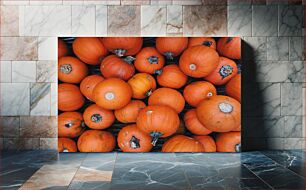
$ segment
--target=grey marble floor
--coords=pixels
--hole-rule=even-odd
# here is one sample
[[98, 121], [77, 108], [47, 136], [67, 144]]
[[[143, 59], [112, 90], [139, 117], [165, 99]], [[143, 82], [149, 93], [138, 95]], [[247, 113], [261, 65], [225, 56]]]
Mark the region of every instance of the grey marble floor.
[[50, 190], [69, 189], [75, 190], [75, 189], [140, 190], [163, 190], [180, 189], [184, 190], [193, 189], [234, 189], [304, 189], [305, 173], [304, 174], [305, 155], [305, 151], [262, 151], [239, 153], [232, 154], [226, 153], [196, 153], [192, 154], [182, 153], [83, 153], [63, 153], [58, 155], [56, 152], [48, 151], [29, 151], [25, 152], [1, 152], [0, 179], [0, 189], [46, 189]]

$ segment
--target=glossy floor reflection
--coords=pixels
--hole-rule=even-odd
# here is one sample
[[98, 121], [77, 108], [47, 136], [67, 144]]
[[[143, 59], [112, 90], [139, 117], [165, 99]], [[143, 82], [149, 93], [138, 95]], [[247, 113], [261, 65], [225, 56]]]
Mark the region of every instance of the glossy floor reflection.
[[65, 189], [74, 190], [78, 189], [121, 190], [155, 190], [163, 190], [180, 189], [184, 190], [209, 189], [304, 189], [305, 173], [304, 174], [305, 155], [305, 151], [268, 151], [237, 153], [233, 154], [223, 153], [209, 153], [205, 154], [199, 153], [192, 154], [182, 153], [90, 153], [65, 153], [57, 155], [57, 152], [48, 152], [28, 151], [26, 152], [2, 152], [1, 156], [0, 183], [0, 189], [44, 189], [53, 190]]

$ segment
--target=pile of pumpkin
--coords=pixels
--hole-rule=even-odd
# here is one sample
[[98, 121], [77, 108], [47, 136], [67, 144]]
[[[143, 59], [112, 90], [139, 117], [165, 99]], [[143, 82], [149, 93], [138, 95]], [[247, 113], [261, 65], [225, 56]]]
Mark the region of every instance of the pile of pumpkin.
[[[240, 38], [225, 37], [216, 39], [205, 37], [158, 37], [155, 41], [155, 45], [148, 47], [143, 46], [144, 39], [140, 37], [81, 37], [75, 39], [72, 44], [72, 50], [70, 54], [67, 44], [59, 38], [58, 45], [58, 76], [59, 80], [58, 91], [58, 104], [59, 114], [58, 118], [59, 152], [109, 152], [114, 150], [116, 143], [123, 152], [150, 152], [160, 138], [166, 139], [160, 151], [165, 152], [231, 152], [240, 151], [241, 109], [240, 100], [241, 74], [236, 63], [241, 57]], [[126, 125], [120, 130], [117, 136], [104, 129], [111, 128], [116, 120]], [[216, 86], [225, 86], [225, 95], [217, 94]], [[92, 66], [101, 69], [99, 74], [89, 73]], [[85, 107], [85, 98], [91, 102]], [[189, 135], [183, 132], [182, 127], [186, 128]]]

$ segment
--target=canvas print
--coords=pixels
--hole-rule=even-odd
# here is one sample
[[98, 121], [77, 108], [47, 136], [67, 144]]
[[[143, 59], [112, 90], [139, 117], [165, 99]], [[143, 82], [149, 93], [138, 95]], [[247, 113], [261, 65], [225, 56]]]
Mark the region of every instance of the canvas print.
[[132, 37], [64, 37], [58, 39], [58, 152], [110, 152], [114, 151], [123, 152], [241, 152], [241, 39], [236, 37]]

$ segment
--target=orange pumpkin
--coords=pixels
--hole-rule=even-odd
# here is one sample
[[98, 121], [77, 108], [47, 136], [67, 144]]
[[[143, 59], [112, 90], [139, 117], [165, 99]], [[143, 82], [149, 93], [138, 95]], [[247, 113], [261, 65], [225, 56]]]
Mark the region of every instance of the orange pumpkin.
[[183, 96], [177, 91], [173, 89], [169, 88], [160, 88], [156, 90], [150, 95], [150, 96], [148, 100], [148, 105], [163, 105], [168, 106], [172, 108], [178, 113], [180, 113], [184, 108], [185, 104], [185, 100]]
[[188, 43], [188, 47], [196, 46], [201, 45], [206, 46], [212, 48], [216, 50], [216, 40], [215, 42], [214, 38], [208, 37], [190, 37]]
[[220, 38], [217, 43], [217, 49], [219, 53], [220, 54], [226, 57], [233, 59], [241, 59], [241, 41], [240, 37], [222, 37], [224, 38]]
[[205, 150], [202, 144], [197, 140], [196, 140], [193, 138], [182, 135], [178, 135], [171, 138], [164, 143], [162, 147], [162, 152], [204, 152]]
[[91, 75], [86, 77], [85, 77], [80, 84], [80, 90], [85, 97], [90, 100], [93, 101], [93, 91], [96, 85], [104, 80], [105, 79], [101, 76], [97, 75]]
[[241, 133], [239, 132], [228, 132], [224, 133], [219, 133], [216, 138], [216, 143], [218, 153], [219, 152], [240, 152], [241, 150]]
[[86, 65], [82, 62], [76, 58], [68, 56], [67, 57], [63, 57], [59, 59], [58, 64], [58, 79], [62, 81], [62, 82], [73, 83], [80, 83], [88, 74], [88, 69]]
[[71, 84], [63, 83], [58, 85], [58, 109], [62, 111], [73, 111], [77, 110], [81, 108], [85, 102], [85, 100], [81, 93], [79, 88], [75, 85]]
[[241, 125], [239, 125], [239, 126], [233, 129], [232, 131], [241, 131]]
[[69, 50], [67, 44], [62, 40], [58, 38], [58, 58], [60, 58], [68, 55], [69, 54]]
[[191, 83], [185, 87], [184, 91], [183, 92], [184, 97], [187, 103], [192, 106], [195, 107], [203, 100], [212, 96], [218, 95], [215, 87], [211, 83], [204, 81], [197, 81], [192, 83]]
[[161, 86], [166, 87], [173, 88], [177, 89], [183, 87], [186, 83], [188, 79], [188, 77], [181, 71], [177, 65], [173, 64], [172, 65], [168, 65], [163, 68], [164, 69], [158, 70], [154, 73], [158, 74], [157, 79], [158, 82]]
[[128, 83], [131, 87], [133, 92], [133, 98], [138, 99], [143, 99], [151, 95], [151, 94], [156, 88], [156, 82], [154, 78], [150, 75], [146, 73], [138, 73], [132, 77], [128, 82]]
[[140, 50], [142, 46], [143, 42], [143, 38], [139, 37], [105, 37], [101, 39], [104, 45], [109, 51], [114, 53], [118, 56], [120, 57], [125, 56], [129, 56], [137, 54]]
[[205, 46], [194, 46], [185, 50], [180, 58], [179, 62], [179, 66], [182, 71], [182, 72], [191, 77], [198, 78], [205, 77], [209, 75], [218, 65], [219, 61], [219, 56], [217, 52], [213, 49]]
[[137, 117], [141, 109], [145, 108], [147, 106], [142, 101], [138, 100], [131, 100], [131, 102], [127, 104], [127, 105], [120, 109], [116, 110], [115, 110], [114, 114], [115, 114], [117, 120], [123, 123], [131, 123], [136, 122]]
[[58, 138], [58, 152], [77, 152], [77, 147], [76, 142], [69, 138]]
[[210, 82], [215, 85], [223, 85], [226, 83], [238, 73], [238, 68], [235, 62], [229, 59], [224, 57], [220, 57], [219, 64], [217, 68], [214, 71], [204, 78], [206, 80]]
[[82, 114], [78, 112], [62, 112], [58, 117], [58, 136], [60, 137], [73, 138], [77, 137], [83, 133], [85, 129], [85, 127], [83, 119]]
[[118, 143], [118, 145], [123, 152], [148, 152], [152, 149], [151, 138], [148, 134], [142, 131], [134, 124], [133, 125], [129, 125], [124, 127], [119, 131], [117, 139]]
[[126, 81], [127, 80], [131, 78], [134, 74], [135, 73], [135, 69], [131, 62], [126, 61], [114, 55], [109, 55], [111, 56], [107, 56], [102, 62], [100, 66], [100, 70], [102, 74], [105, 78], [119, 78]]
[[186, 128], [192, 133], [196, 135], [207, 135], [211, 133], [212, 133], [212, 131], [208, 129], [204, 126], [202, 125], [198, 119], [196, 114], [196, 110], [195, 109], [191, 109], [187, 111], [184, 116], [184, 120]]
[[101, 82], [95, 87], [93, 92], [94, 98], [95, 103], [99, 106], [105, 109], [111, 109], [109, 110], [119, 109], [127, 105], [130, 101], [133, 93], [132, 89], [129, 84], [122, 80], [117, 78], [108, 78], [110, 79], [106, 79]]
[[154, 48], [152, 47], [145, 47], [136, 55], [136, 59], [134, 63], [135, 66], [138, 71], [141, 72], [145, 73], [154, 74], [155, 72], [163, 67], [165, 63], [164, 57]]
[[156, 38], [156, 47], [158, 51], [162, 54], [166, 56], [167, 59], [172, 59], [177, 56], [179, 55], [187, 48], [188, 44], [188, 38], [186, 37], [160, 37]]
[[226, 84], [225, 89], [226, 94], [235, 99], [239, 101], [240, 103], [241, 101], [241, 75], [240, 73], [235, 76]]
[[105, 129], [111, 126], [114, 121], [115, 121], [115, 117], [112, 111], [104, 109], [100, 107], [95, 104], [93, 104], [86, 108], [83, 114], [83, 116], [85, 123], [89, 128], [94, 129]]
[[80, 136], [77, 143], [79, 151], [82, 152], [110, 152], [115, 148], [116, 142], [115, 138], [110, 132], [98, 130], [87, 130]]
[[208, 99], [203, 100], [198, 106], [196, 109], [197, 115], [197, 117], [202, 124], [208, 129], [215, 132], [227, 132], [232, 130], [238, 127], [241, 123], [241, 107], [240, 103], [236, 100], [230, 97], [221, 95], [217, 95], [212, 97]]
[[204, 148], [204, 152], [216, 152], [216, 144], [214, 140], [211, 136], [194, 136], [193, 138], [197, 140], [202, 144]]
[[159, 137], [167, 137], [175, 133], [180, 125], [180, 121], [177, 113], [171, 108], [170, 107], [161, 105], [162, 106], [148, 106], [141, 110], [138, 115], [136, 123], [138, 128], [150, 135], [153, 139], [152, 143], [154, 146], [157, 141]]
[[78, 37], [80, 38], [76, 38], [73, 43], [73, 50], [75, 54], [79, 59], [88, 64], [93, 65], [99, 65], [104, 57], [105, 56], [108, 54], [107, 50], [99, 39], [100, 38], [94, 37]]

